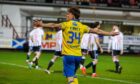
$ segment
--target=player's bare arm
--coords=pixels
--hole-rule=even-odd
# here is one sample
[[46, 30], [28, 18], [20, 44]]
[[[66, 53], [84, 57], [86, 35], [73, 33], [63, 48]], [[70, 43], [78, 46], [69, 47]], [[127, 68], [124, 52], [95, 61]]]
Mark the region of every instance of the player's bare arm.
[[111, 36], [118, 35], [118, 32], [107, 32], [102, 30], [98, 28], [90, 28], [90, 32], [93, 33], [104, 35]]
[[59, 23], [45, 23], [47, 24], [42, 24], [42, 27], [53, 28], [61, 28], [61, 24]]

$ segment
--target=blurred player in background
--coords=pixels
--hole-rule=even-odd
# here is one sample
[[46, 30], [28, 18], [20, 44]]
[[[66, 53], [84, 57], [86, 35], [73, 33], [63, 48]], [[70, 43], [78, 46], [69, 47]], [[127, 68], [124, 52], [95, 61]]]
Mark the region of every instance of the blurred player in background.
[[49, 63], [47, 69], [44, 71], [47, 72], [49, 75], [50, 73], [50, 68], [51, 68], [58, 57], [62, 56], [61, 52], [62, 46], [62, 30], [59, 30], [56, 34], [56, 46], [55, 53], [53, 57]]
[[115, 71], [117, 73], [121, 73], [122, 67], [120, 66], [119, 59], [119, 55], [122, 55], [123, 53], [123, 35], [121, 31], [120, 33], [119, 27], [117, 25], [113, 25], [112, 31], [117, 32], [119, 32], [119, 35], [113, 36], [110, 37], [110, 40], [108, 46], [108, 53], [110, 53], [110, 49], [112, 49], [112, 59], [115, 64], [115, 68], [116, 66]]
[[32, 48], [32, 49], [35, 54], [34, 58], [32, 60], [29, 64], [29, 68], [32, 68], [32, 65], [35, 64], [35, 68], [38, 69], [39, 67], [38, 66], [38, 62], [41, 52], [41, 46], [44, 34], [44, 32], [41, 26], [42, 22], [41, 20], [37, 19], [36, 18], [33, 22], [34, 26], [34, 28], [30, 33], [29, 38], [31, 42], [33, 47]]
[[81, 70], [83, 66], [84, 68], [85, 58], [85, 57], [88, 53], [88, 49], [89, 37], [89, 33], [85, 33], [82, 38], [81, 43], [82, 57], [82, 59], [80, 64], [80, 68]]
[[63, 61], [64, 71], [63, 69], [64, 75], [64, 77], [65, 75], [68, 81], [68, 84], [78, 84], [78, 80], [76, 76], [76, 72], [79, 67], [79, 65], [81, 61], [82, 56], [80, 44], [83, 34], [86, 33], [90, 32], [104, 35], [115, 35], [118, 33], [112, 32], [106, 32], [102, 30], [98, 29], [94, 29], [90, 28], [89, 27], [85, 25], [80, 22], [79, 23], [80, 12], [79, 8], [75, 7], [72, 7], [68, 9], [66, 16], [67, 21], [65, 22], [60, 23], [58, 24], [54, 23], [42, 24], [42, 26], [50, 28], [61, 28], [62, 30], [62, 37], [63, 35], [62, 46]]
[[[92, 67], [92, 75], [90, 76], [95, 77], [96, 77], [96, 66], [98, 62], [98, 47], [101, 53], [103, 53], [103, 50], [100, 44], [98, 35], [96, 34], [90, 33], [89, 36], [88, 48], [89, 54], [92, 59], [92, 63], [91, 61], [88, 65], [85, 66], [87, 67], [84, 67], [81, 69], [84, 75], [86, 74], [86, 69], [90, 67]], [[96, 22], [90, 26], [93, 28], [100, 28], [100, 23], [99, 22]]]

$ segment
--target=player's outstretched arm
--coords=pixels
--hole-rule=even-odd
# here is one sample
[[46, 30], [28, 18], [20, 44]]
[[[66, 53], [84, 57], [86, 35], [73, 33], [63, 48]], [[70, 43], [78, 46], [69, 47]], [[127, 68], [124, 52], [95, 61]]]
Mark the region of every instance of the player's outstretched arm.
[[61, 24], [57, 23], [45, 23], [47, 24], [42, 24], [42, 27], [51, 28], [61, 28]]
[[104, 35], [111, 36], [118, 35], [118, 32], [107, 32], [97, 28], [92, 28], [91, 27], [90, 32], [93, 33]]

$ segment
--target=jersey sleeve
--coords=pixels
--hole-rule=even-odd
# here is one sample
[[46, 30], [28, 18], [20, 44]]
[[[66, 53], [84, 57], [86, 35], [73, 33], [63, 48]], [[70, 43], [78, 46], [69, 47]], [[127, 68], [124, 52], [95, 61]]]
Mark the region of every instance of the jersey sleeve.
[[61, 24], [61, 29], [64, 30], [65, 30], [65, 29], [67, 26], [67, 22], [63, 22], [59, 24]]
[[83, 24], [84, 32], [84, 33], [88, 33], [90, 29], [88, 26], [84, 25]]

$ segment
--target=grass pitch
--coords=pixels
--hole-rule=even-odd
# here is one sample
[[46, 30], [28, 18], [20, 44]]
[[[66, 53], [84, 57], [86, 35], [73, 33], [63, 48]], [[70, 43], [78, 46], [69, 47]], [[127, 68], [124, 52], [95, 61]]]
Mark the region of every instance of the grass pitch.
[[[33, 68], [34, 69], [29, 69], [25, 61], [26, 59], [26, 53], [21, 51], [0, 51], [0, 84], [67, 84], [66, 78], [63, 75], [63, 69], [62, 58], [58, 59], [55, 63], [51, 70], [55, 71], [49, 75], [44, 72], [43, 70], [46, 68], [49, 61], [52, 57], [54, 53], [47, 52], [43, 52], [40, 58], [39, 63], [41, 70], [37, 70]], [[123, 67], [122, 74], [117, 74], [113, 72], [114, 68], [114, 64], [112, 61], [111, 56], [107, 55], [100, 55], [99, 57], [99, 61], [97, 67], [97, 73], [98, 77], [96, 78], [92, 78], [90, 77], [91, 73], [91, 68], [87, 70], [88, 75], [86, 76], [84, 76], [82, 75], [80, 70], [78, 70], [77, 75], [79, 80], [79, 84], [140, 84], [140, 56], [131, 55], [127, 56], [121, 56], [120, 59], [121, 60], [120, 63]], [[85, 64], [89, 63], [92, 60], [88, 56]], [[31, 57], [33, 57], [32, 55]]]

